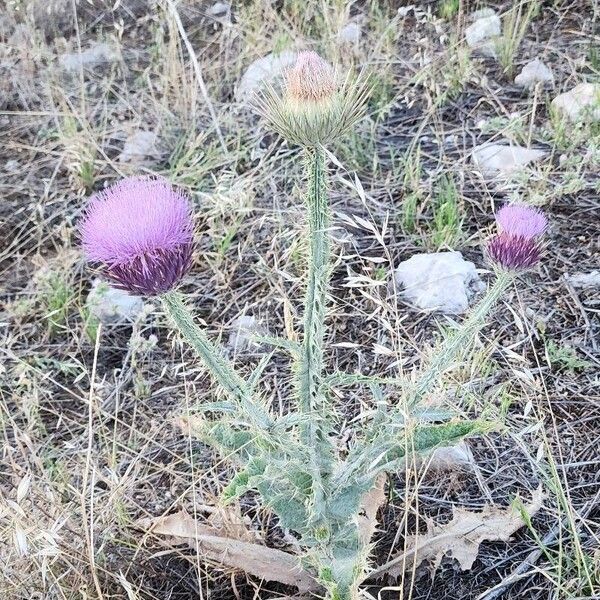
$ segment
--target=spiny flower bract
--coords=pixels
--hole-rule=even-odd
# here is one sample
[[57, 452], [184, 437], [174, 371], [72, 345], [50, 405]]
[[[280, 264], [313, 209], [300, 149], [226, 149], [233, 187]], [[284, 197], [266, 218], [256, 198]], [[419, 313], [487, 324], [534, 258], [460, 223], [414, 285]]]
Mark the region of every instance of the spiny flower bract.
[[540, 260], [543, 248], [540, 239], [547, 227], [547, 219], [540, 209], [518, 204], [505, 206], [496, 213], [496, 221], [500, 232], [491, 238], [487, 246], [487, 254], [490, 260], [497, 266], [510, 271], [519, 271], [528, 269], [536, 265]]
[[153, 296], [164, 293], [174, 288], [190, 268], [193, 245], [193, 222], [190, 202], [187, 197], [173, 188], [165, 179], [146, 177], [129, 177], [92, 196], [87, 207], [80, 229], [83, 249], [89, 261], [100, 266], [104, 275], [118, 287], [139, 295]]
[[366, 77], [353, 78], [349, 76], [339, 84], [334, 68], [314, 52], [300, 52], [294, 65], [284, 74], [283, 94], [268, 85], [256, 99], [255, 104], [259, 112], [269, 123], [271, 127], [291, 143], [306, 147], [313, 147], [330, 143], [351, 127], [364, 113], [366, 101], [371, 90]]

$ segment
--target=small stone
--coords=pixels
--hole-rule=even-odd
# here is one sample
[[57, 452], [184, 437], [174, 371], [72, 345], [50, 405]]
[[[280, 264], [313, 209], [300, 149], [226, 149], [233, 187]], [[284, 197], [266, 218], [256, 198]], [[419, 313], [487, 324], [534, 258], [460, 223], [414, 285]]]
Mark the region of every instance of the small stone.
[[520, 72], [515, 78], [514, 83], [527, 89], [535, 87], [537, 83], [554, 85], [554, 77], [552, 72], [543, 62], [536, 58], [525, 65]]
[[568, 283], [575, 288], [588, 289], [595, 289], [600, 288], [600, 270], [593, 270], [592, 272], [586, 273], [579, 272], [572, 275], [566, 275], [565, 277]]
[[554, 109], [564, 114], [574, 123], [587, 116], [593, 121], [600, 121], [600, 84], [592, 83], [583, 83], [578, 85], [571, 90], [556, 97], [551, 104]]
[[255, 340], [253, 336], [263, 336], [268, 335], [268, 331], [254, 316], [248, 315], [242, 315], [233, 322], [227, 345], [228, 349], [235, 354], [242, 352], [255, 352], [260, 349], [261, 343]]
[[118, 53], [112, 47], [105, 43], [98, 43], [79, 53], [70, 53], [62, 55], [59, 60], [61, 67], [68, 72], [76, 72], [83, 68], [92, 69], [96, 67], [114, 62], [118, 59]]
[[463, 441], [451, 446], [437, 448], [432, 454], [430, 460], [426, 456], [422, 459], [424, 464], [429, 464], [430, 469], [436, 471], [451, 471], [459, 469], [472, 469], [475, 465], [475, 459], [468, 445]]
[[470, 14], [470, 18], [474, 21], [478, 20], [482, 18], [486, 18], [496, 16], [496, 12], [491, 8], [487, 7], [475, 11]]
[[129, 135], [126, 140], [123, 149], [118, 158], [119, 162], [124, 163], [134, 163], [139, 164], [149, 157], [160, 159], [160, 153], [157, 149], [157, 133], [143, 130], [138, 130]]
[[423, 310], [437, 310], [445, 314], [460, 314], [465, 312], [468, 308], [470, 300], [474, 294], [482, 290], [485, 286], [479, 277], [474, 264], [464, 260], [460, 252], [419, 253], [399, 264], [394, 273], [395, 283], [404, 287], [401, 293], [404, 299]]
[[129, 323], [133, 322], [141, 313], [144, 307], [144, 303], [141, 297], [133, 296], [124, 291], [114, 288], [108, 284], [98, 279], [93, 282], [92, 288], [89, 293], [86, 300], [86, 304], [91, 314], [100, 320], [103, 324], [110, 325]]
[[496, 175], [501, 174], [506, 175], [526, 166], [527, 164], [541, 160], [546, 154], [544, 150], [531, 149], [515, 145], [490, 144], [486, 143], [475, 147], [472, 152], [471, 156], [473, 164], [485, 175]]
[[278, 54], [272, 53], [254, 61], [246, 70], [236, 89], [235, 96], [238, 101], [249, 101], [258, 90], [266, 83], [272, 82], [282, 76], [284, 71], [294, 65], [296, 58], [296, 53], [291, 51], [284, 51]]
[[340, 42], [345, 43], [356, 45], [359, 43], [361, 36], [361, 29], [358, 23], [354, 22], [350, 22], [341, 29], [338, 33], [338, 39]]
[[217, 2], [212, 5], [208, 11], [209, 15], [216, 18], [221, 18], [226, 17], [229, 15], [231, 8], [231, 4], [224, 2]]
[[407, 6], [399, 7], [397, 12], [398, 16], [403, 17], [409, 16], [410, 12], [415, 12], [415, 5], [409, 5]]
[[491, 15], [477, 18], [465, 31], [466, 40], [469, 47], [487, 56], [495, 58], [497, 54], [496, 47], [496, 42], [501, 34], [501, 22], [499, 17], [495, 13]]
[[458, 146], [459, 139], [457, 135], [455, 134], [450, 134], [444, 138], [444, 145], [447, 146]]

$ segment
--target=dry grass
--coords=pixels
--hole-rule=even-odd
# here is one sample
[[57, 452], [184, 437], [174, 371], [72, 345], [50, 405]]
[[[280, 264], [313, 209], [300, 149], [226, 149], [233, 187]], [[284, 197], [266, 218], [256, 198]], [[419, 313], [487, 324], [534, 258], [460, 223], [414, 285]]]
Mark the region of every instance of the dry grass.
[[[133, 327], [95, 327], [84, 306], [92, 278], [78, 254], [75, 227], [86, 194], [127, 173], [162, 172], [191, 193], [197, 206], [199, 247], [193, 272], [185, 287], [212, 336], [227, 339], [233, 320], [243, 313], [257, 316], [273, 334], [297, 329], [303, 270], [302, 206], [295, 152], [264, 130], [249, 110], [235, 100], [234, 89], [248, 63], [266, 53], [296, 44], [315, 47], [334, 60], [372, 69], [376, 85], [370, 109], [357, 134], [337, 144], [332, 189], [337, 257], [328, 361], [331, 369], [391, 375], [412, 370], [448, 322], [439, 316], [419, 314], [389, 295], [386, 285], [394, 265], [423, 248], [444, 247], [434, 210], [442, 174], [455, 183], [461, 229], [448, 243], [482, 267], [481, 242], [492, 209], [505, 200], [527, 195], [546, 207], [552, 223], [548, 256], [541, 267], [508, 295], [476, 345], [449, 376], [440, 396], [457, 409], [507, 420], [507, 434], [471, 441], [478, 469], [437, 474], [411, 469], [393, 479], [375, 554], [383, 561], [402, 546], [404, 533], [422, 529], [425, 518], [448, 519], [454, 502], [474, 508], [491, 501], [504, 504], [542, 483], [549, 495], [543, 512], [509, 544], [486, 544], [472, 572], [458, 573], [448, 563], [431, 579], [414, 575], [380, 593], [382, 599], [461, 598], [492, 600], [487, 591], [506, 581], [502, 598], [572, 598], [600, 595], [598, 441], [600, 421], [597, 290], [575, 290], [564, 282], [563, 274], [598, 268], [598, 129], [567, 129], [549, 117], [549, 92], [522, 93], [494, 61], [469, 56], [459, 39], [466, 3], [444, 21], [433, 2], [403, 14], [394, 3], [284, 0], [276, 6], [255, 0], [234, 5], [232, 23], [210, 16], [210, 3], [180, 2], [181, 29], [170, 4], [129, 0], [113, 3], [9, 1], [0, 18], [0, 113], [1, 276], [0, 417], [2, 448], [0, 483], [0, 598], [214, 599], [282, 597], [286, 590], [220, 571], [183, 548], [168, 551], [131, 525], [139, 518], [213, 504], [230, 473], [229, 466], [175, 427], [172, 420], [215, 394], [204, 370], [173, 336], [157, 306], [150, 305]], [[515, 55], [517, 67], [536, 55], [551, 63], [560, 91], [599, 74], [589, 52], [594, 40], [585, 2], [550, 2], [533, 18]], [[507, 187], [480, 178], [467, 157], [474, 143], [506, 138], [548, 149], [550, 158]], [[118, 57], [95, 69], [65, 74], [57, 58], [68, 51], [85, 50], [99, 40], [105, 41]], [[129, 134], [139, 128], [157, 133], [157, 155], [134, 164], [117, 159]], [[252, 496], [241, 507], [270, 544], [283, 548], [289, 540]], [[266, 372], [274, 406], [284, 410], [290, 383], [285, 357], [276, 354]], [[340, 389], [336, 400], [350, 419], [369, 403], [362, 388]], [[363, 34], [359, 46], [340, 46], [335, 34], [350, 19], [361, 23]], [[549, 340], [558, 348], [570, 347], [591, 366], [575, 369], [548, 354]], [[236, 362], [249, 371], [261, 355], [240, 352]], [[196, 64], [191, 59], [181, 28], [195, 51]], [[534, 565], [524, 562], [530, 553], [539, 551]], [[407, 220], [403, 201], [415, 204]]]

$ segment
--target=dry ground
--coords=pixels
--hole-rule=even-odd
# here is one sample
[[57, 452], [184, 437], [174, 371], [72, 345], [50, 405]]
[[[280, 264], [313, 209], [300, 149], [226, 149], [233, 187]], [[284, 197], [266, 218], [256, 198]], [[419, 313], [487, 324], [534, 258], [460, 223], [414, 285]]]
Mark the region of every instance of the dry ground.
[[[405, 517], [407, 531], [423, 530], [425, 517], [447, 522], [455, 503], [475, 509], [491, 502], [504, 506], [543, 485], [548, 495], [541, 513], [509, 543], [485, 543], [472, 570], [461, 574], [449, 560], [432, 578], [420, 571], [380, 593], [383, 599], [478, 599], [522, 565], [531, 551], [544, 550], [503, 593], [502, 598], [588, 598], [600, 595], [599, 494], [598, 294], [569, 286], [564, 275], [598, 268], [599, 211], [598, 128], [563, 126], [548, 114], [549, 99], [581, 81], [598, 79], [597, 7], [585, 1], [542, 2], [513, 58], [515, 70], [537, 55], [553, 68], [557, 89], [524, 93], [496, 60], [469, 55], [460, 38], [468, 13], [484, 4], [421, 2], [416, 10], [397, 12], [401, 3], [250, 0], [233, 5], [230, 22], [210, 15], [211, 4], [186, 0], [176, 6], [211, 99], [208, 105], [167, 2], [5, 1], [0, 17], [0, 92], [1, 344], [0, 597], [8, 599], [36, 598], [223, 599], [275, 598], [294, 591], [217, 570], [182, 547], [170, 550], [132, 526], [137, 519], [214, 503], [231, 470], [203, 446], [183, 434], [172, 421], [214, 394], [204, 370], [173, 335], [158, 307], [151, 304], [134, 325], [96, 328], [84, 305], [93, 278], [78, 253], [75, 225], [87, 194], [127, 173], [159, 172], [188, 190], [197, 205], [199, 246], [193, 271], [184, 287], [212, 336], [227, 339], [233, 321], [242, 314], [256, 315], [272, 333], [283, 334], [297, 324], [303, 272], [302, 209], [297, 153], [265, 130], [252, 112], [235, 100], [234, 89], [248, 63], [273, 50], [311, 46], [342, 65], [366, 67], [374, 74], [375, 91], [359, 131], [332, 148], [341, 166], [333, 165], [331, 195], [336, 224], [336, 262], [328, 367], [389, 375], [413, 370], [449, 320], [418, 312], [389, 295], [386, 284], [395, 265], [417, 251], [452, 247], [485, 269], [481, 247], [494, 210], [502, 201], [522, 197], [545, 207], [551, 222], [546, 259], [508, 294], [471, 351], [448, 377], [441, 396], [459, 410], [506, 420], [506, 433], [469, 441], [478, 467], [432, 474], [411, 470], [392, 479], [375, 554], [380, 561], [402, 548]], [[473, 144], [505, 138], [548, 150], [548, 158], [509, 185], [484, 180], [467, 158]], [[57, 57], [89, 47], [102, 40], [118, 55], [94, 68], [65, 73]], [[117, 160], [129, 133], [140, 129], [158, 133], [156, 155], [140, 162]], [[276, 354], [265, 376], [275, 406], [285, 410], [290, 374], [285, 356]], [[249, 496], [241, 508], [272, 545], [284, 548], [287, 538]], [[445, 228], [434, 217], [444, 175], [455, 183], [454, 204], [461, 226]], [[367, 402], [364, 389], [341, 390], [337, 402], [351, 417]], [[341, 46], [335, 34], [349, 18], [361, 23], [363, 34], [358, 45]], [[248, 371], [262, 354], [241, 351], [235, 360]], [[511, 4], [487, 3], [503, 13]]]

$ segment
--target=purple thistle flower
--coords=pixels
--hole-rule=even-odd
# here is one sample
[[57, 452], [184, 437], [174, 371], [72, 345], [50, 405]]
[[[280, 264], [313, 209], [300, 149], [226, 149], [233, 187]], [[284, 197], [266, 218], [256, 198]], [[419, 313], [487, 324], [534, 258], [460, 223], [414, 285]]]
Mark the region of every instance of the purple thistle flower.
[[190, 268], [193, 248], [193, 222], [190, 202], [184, 195], [174, 189], [165, 179], [146, 177], [129, 177], [91, 197], [80, 229], [83, 249], [89, 261], [100, 266], [104, 275], [118, 287], [138, 295], [154, 296], [164, 293], [174, 288]]
[[506, 205], [499, 210], [496, 215], [496, 221], [501, 231], [513, 236], [520, 236], [529, 239], [540, 236], [545, 232], [547, 225], [547, 220], [544, 214], [539, 209], [520, 204], [515, 204], [511, 205]]
[[538, 263], [542, 255], [543, 247], [539, 238], [545, 232], [547, 225], [547, 220], [544, 214], [538, 209], [522, 205], [506, 205], [496, 213], [496, 221], [500, 231], [488, 242], [487, 249], [488, 258], [496, 265], [508, 270], [517, 271], [529, 269]]

